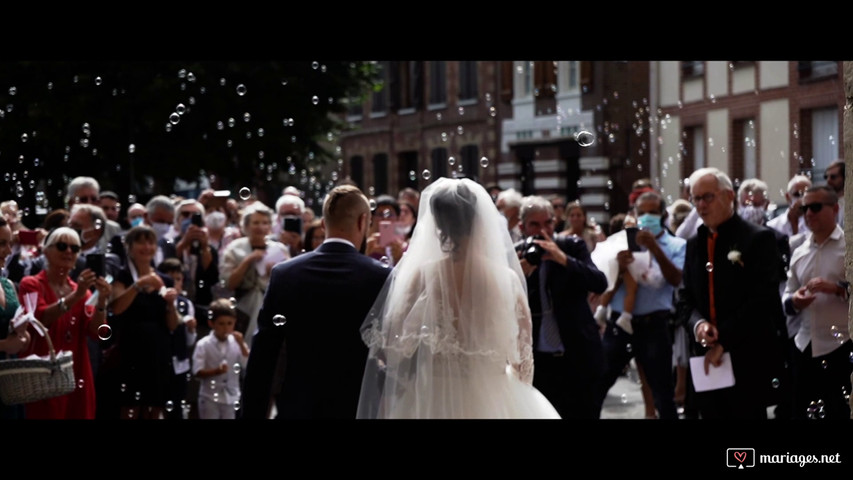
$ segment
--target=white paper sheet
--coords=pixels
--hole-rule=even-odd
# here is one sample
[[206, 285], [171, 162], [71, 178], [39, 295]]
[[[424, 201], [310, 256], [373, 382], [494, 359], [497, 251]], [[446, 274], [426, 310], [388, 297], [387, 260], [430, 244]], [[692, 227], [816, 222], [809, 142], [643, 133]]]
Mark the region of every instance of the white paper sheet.
[[709, 365], [709, 374], [705, 376], [704, 367], [705, 356], [690, 357], [690, 364], [693, 382], [696, 392], [700, 392], [725, 388], [733, 386], [735, 382], [730, 355], [730, 352], [724, 352], [722, 358], [722, 363], [718, 366]]

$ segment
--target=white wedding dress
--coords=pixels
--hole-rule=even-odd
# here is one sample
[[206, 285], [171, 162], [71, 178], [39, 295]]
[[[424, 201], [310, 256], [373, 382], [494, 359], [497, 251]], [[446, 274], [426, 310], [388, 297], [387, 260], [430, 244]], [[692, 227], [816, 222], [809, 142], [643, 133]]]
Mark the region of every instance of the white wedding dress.
[[[553, 406], [532, 384], [534, 370], [531, 341], [531, 319], [525, 283], [506, 228], [501, 226], [499, 214], [484, 189], [470, 180], [440, 179], [423, 191], [418, 222], [408, 250], [389, 278], [362, 328], [362, 335], [370, 350], [365, 372], [358, 414], [358, 418], [444, 418], [457, 419], [560, 418]], [[445, 203], [462, 202], [473, 215], [468, 232], [454, 251], [444, 248], [429, 199], [440, 194]], [[457, 194], [460, 184], [467, 193]]]

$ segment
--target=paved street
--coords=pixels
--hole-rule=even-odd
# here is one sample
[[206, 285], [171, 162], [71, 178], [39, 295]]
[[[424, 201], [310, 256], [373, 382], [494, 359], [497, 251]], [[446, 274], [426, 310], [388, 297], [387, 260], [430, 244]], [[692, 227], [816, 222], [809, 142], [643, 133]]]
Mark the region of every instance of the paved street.
[[610, 390], [604, 402], [600, 418], [605, 419], [644, 419], [645, 406], [644, 406], [639, 378], [634, 361], [631, 360], [627, 374], [619, 377], [614, 385]]

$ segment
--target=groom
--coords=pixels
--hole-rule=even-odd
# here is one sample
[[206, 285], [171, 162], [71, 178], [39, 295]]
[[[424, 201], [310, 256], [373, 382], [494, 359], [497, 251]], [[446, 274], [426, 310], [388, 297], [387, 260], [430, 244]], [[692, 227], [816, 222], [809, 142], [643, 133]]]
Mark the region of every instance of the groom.
[[361, 252], [370, 224], [371, 214], [367, 198], [356, 186], [340, 185], [328, 193], [323, 208], [323, 220], [327, 239], [317, 249], [276, 265], [273, 270], [258, 319], [259, 331], [255, 336], [247, 366], [243, 392], [243, 419], [268, 419], [274, 394], [278, 418], [355, 418], [365, 363], [368, 351], [361, 338], [359, 329], [391, 269]]

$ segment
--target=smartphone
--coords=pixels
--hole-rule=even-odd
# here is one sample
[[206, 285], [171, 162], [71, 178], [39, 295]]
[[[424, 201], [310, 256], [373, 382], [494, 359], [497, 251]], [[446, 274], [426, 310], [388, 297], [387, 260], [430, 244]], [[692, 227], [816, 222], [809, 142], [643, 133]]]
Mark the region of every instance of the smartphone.
[[629, 251], [634, 252], [640, 252], [641, 250], [640, 246], [636, 242], [636, 235], [638, 231], [638, 227], [627, 227], [625, 228], [628, 247]]
[[38, 245], [37, 236], [37, 231], [33, 230], [19, 230], [18, 234], [19, 242], [23, 245]]
[[100, 277], [105, 277], [105, 255], [102, 253], [94, 253], [86, 255], [86, 268], [90, 269], [94, 272]]
[[195, 225], [199, 227], [203, 227], [204, 226], [203, 222], [203, 218], [201, 214], [201, 213], [196, 212], [198, 213], [193, 213], [190, 220], [192, 225]]
[[283, 219], [283, 230], [288, 232], [292, 232], [300, 234], [302, 233], [302, 218], [298, 216], [285, 216]]
[[395, 222], [385, 220], [379, 222], [380, 243], [381, 248], [387, 246], [393, 242], [398, 236], [396, 230]]

